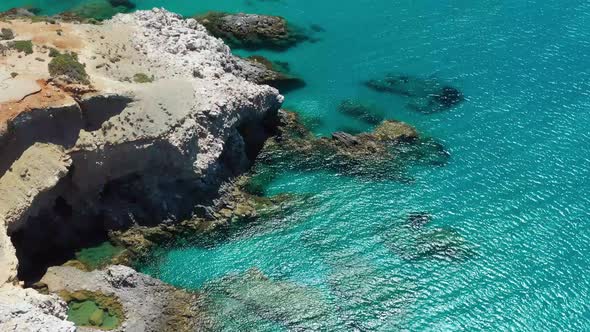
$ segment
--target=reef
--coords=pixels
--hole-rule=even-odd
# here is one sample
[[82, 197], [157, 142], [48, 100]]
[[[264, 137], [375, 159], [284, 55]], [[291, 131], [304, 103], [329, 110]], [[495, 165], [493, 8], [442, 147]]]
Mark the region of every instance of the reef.
[[306, 171], [327, 170], [334, 171], [343, 175], [377, 179], [407, 180], [404, 176], [404, 169], [413, 164], [444, 165], [450, 156], [441, 144], [427, 137], [421, 137], [417, 131], [409, 125], [400, 121], [386, 120], [380, 124], [371, 132], [354, 135], [344, 132], [335, 132], [329, 137], [316, 137], [306, 128], [297, 114], [286, 111], [279, 111], [280, 122], [278, 135], [267, 141], [258, 158], [259, 163], [258, 167], [259, 171], [274, 174], [286, 169], [294, 169]]
[[[0, 163], [0, 283], [22, 299], [7, 299], [0, 293], [0, 307], [10, 309], [11, 300], [44, 313], [31, 318], [28, 311], [19, 311], [6, 319], [0, 318], [0, 330], [18, 324], [53, 322], [56, 331], [73, 330], [73, 325], [64, 321], [65, 303], [50, 295], [47, 304], [60, 310], [49, 311], [28, 302], [27, 293], [35, 291], [19, 287], [32, 285], [42, 277], [50, 294], [87, 290], [115, 296], [125, 309], [123, 327], [136, 326], [137, 330], [153, 331], [193, 329], [199, 321], [178, 305], [193, 302], [193, 298], [168, 286], [161, 292], [149, 288], [164, 286], [131, 270], [126, 270], [141, 291], [132, 299], [135, 304], [150, 299], [149, 312], [133, 318], [123, 291], [131, 279], [121, 277], [116, 267], [88, 272], [82, 271], [98, 267], [74, 259], [78, 250], [122, 238], [115, 235], [130, 229], [149, 229], [155, 240], [158, 230], [185, 222], [191, 230], [216, 222], [220, 224], [239, 217], [245, 219], [273, 200], [247, 199], [231, 184], [251, 166], [267, 138], [276, 133], [277, 113], [284, 99], [275, 88], [258, 84], [270, 70], [233, 55], [222, 41], [213, 37], [195, 19], [185, 19], [161, 9], [119, 15], [98, 25], [59, 19], [32, 20], [26, 12], [15, 10], [3, 16], [0, 29], [11, 29], [13, 40], [0, 41], [0, 47], [16, 41], [30, 41], [32, 54], [23, 57], [17, 49], [2, 47], [2, 61], [7, 64], [0, 69], [0, 153], [3, 157]], [[112, 259], [123, 261], [130, 256], [127, 249]], [[92, 286], [83, 279], [111, 283]], [[144, 74], [149, 80], [134, 79], [138, 73]], [[74, 266], [52, 267], [68, 261]], [[94, 326], [101, 320], [97, 311]]]
[[285, 50], [301, 42], [309, 39], [301, 30], [292, 26], [283, 17], [240, 13], [234, 14], [219, 12], [210, 12], [204, 15], [194, 16], [198, 21], [205, 26], [212, 35], [221, 38], [233, 47], [249, 49], [262, 49], [266, 48], [270, 49]]
[[464, 101], [463, 93], [454, 87], [434, 78], [421, 78], [408, 75], [390, 74], [381, 79], [375, 79], [365, 82], [366, 86], [376, 91], [394, 94], [409, 98], [408, 108], [423, 113], [434, 113], [450, 109]]
[[384, 121], [385, 119], [382, 113], [377, 109], [373, 106], [367, 105], [361, 102], [353, 100], [344, 100], [339, 104], [338, 108], [338, 112], [347, 116], [357, 119], [370, 125], [377, 125]]
[[280, 92], [284, 94], [297, 89], [303, 88], [306, 84], [304, 80], [291, 74], [288, 65], [284, 63], [273, 62], [262, 56], [252, 56], [245, 58], [256, 68], [252, 68], [249, 72], [253, 73], [251, 80], [257, 83], [271, 86], [277, 88]]
[[446, 261], [463, 261], [472, 257], [476, 254], [474, 246], [465, 239], [458, 230], [448, 227], [433, 227], [429, 225], [431, 221], [431, 216], [422, 212], [410, 213], [406, 219], [400, 223], [393, 222], [390, 228], [379, 230], [379, 232], [383, 238], [386, 245], [404, 260], [413, 261], [427, 259], [434, 259]]

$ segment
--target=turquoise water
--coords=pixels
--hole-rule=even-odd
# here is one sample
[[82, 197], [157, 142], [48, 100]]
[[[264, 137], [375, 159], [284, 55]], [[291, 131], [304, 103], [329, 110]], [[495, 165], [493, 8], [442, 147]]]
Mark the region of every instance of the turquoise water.
[[[580, 0], [562, 1], [365, 0], [343, 1], [278, 0], [274, 1], [178, 1], [136, 0], [139, 8], [161, 6], [186, 15], [209, 10], [241, 11], [282, 15], [300, 26], [320, 25], [325, 31], [314, 34], [320, 41], [302, 44], [283, 53], [257, 52], [275, 60], [288, 61], [294, 71], [307, 81], [307, 87], [287, 95], [286, 105], [304, 114], [322, 118], [323, 125], [315, 130], [319, 136], [350, 125], [365, 130], [369, 127], [337, 113], [336, 106], [344, 99], [366, 100], [380, 107], [388, 117], [409, 122], [426, 135], [441, 140], [452, 156], [445, 167], [416, 167], [411, 170], [412, 181], [407, 183], [365, 180], [328, 173], [284, 173], [267, 188], [268, 195], [286, 192], [313, 194], [311, 202], [285, 217], [251, 227], [212, 247], [186, 246], [160, 252], [144, 270], [174, 285], [209, 291], [227, 330], [264, 330], [299, 329], [381, 331], [404, 330], [590, 331], [589, 217], [590, 161], [590, 73], [588, 68], [590, 49], [590, 2]], [[364, 80], [382, 77], [389, 73], [404, 73], [421, 77], [432, 77], [452, 84], [464, 92], [467, 101], [449, 111], [426, 115], [408, 110], [404, 98], [372, 91], [361, 85]], [[458, 246], [468, 246], [470, 254], [455, 260], [453, 255], [415, 257], [424, 244], [416, 239], [424, 232], [426, 239], [439, 228], [454, 230]], [[290, 285], [253, 282], [252, 287], [275, 297], [225, 286], [227, 273], [241, 273], [255, 266], [273, 281]], [[3, 1], [0, 8], [31, 3], [51, 14], [84, 1]], [[433, 221], [415, 232], [404, 221], [410, 212], [428, 212]], [[297, 300], [309, 304], [309, 309], [318, 315], [304, 315], [295, 309]], [[264, 298], [266, 306], [255, 298]]]

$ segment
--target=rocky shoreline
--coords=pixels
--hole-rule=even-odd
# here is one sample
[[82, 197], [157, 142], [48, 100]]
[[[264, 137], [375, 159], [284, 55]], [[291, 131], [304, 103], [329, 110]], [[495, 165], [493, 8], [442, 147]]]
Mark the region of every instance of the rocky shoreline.
[[[403, 166], [409, 162], [443, 165], [449, 157], [443, 146], [406, 124], [373, 114], [370, 107], [350, 101], [342, 102], [339, 112], [376, 126], [370, 133], [334, 132], [331, 137], [316, 138], [296, 113], [282, 110], [283, 92], [304, 86], [305, 82], [289, 73], [288, 66], [259, 56], [241, 58], [233, 55], [224, 41], [250, 48], [287, 48], [307, 39], [280, 18], [259, 15], [212, 13], [206, 16], [186, 19], [162, 9], [117, 15], [99, 24], [68, 14], [49, 19], [33, 19], [31, 13], [17, 9], [1, 15], [0, 62], [0, 87], [5, 90], [0, 99], [0, 222], [0, 329], [18, 329], [62, 331], [91, 330], [87, 325], [119, 331], [190, 331], [215, 330], [215, 324], [199, 294], [182, 291], [127, 267], [157, 246], [183, 237], [227, 231], [230, 226], [287, 210], [299, 198], [292, 195], [258, 197], [260, 183], [276, 175], [279, 169], [317, 170], [327, 169], [351, 176], [402, 179]], [[109, 263], [96, 270], [75, 259], [75, 251], [109, 241], [121, 248]], [[303, 290], [289, 284], [272, 281], [257, 270], [240, 277], [250, 283], [304, 298]], [[391, 79], [380, 82], [379, 90], [394, 93], [407, 86]], [[82, 309], [92, 311], [76, 326], [65, 317]], [[454, 96], [456, 104], [463, 98], [451, 91], [437, 105]], [[248, 302], [236, 291], [234, 300]]]
[[[32, 22], [26, 17], [14, 17], [0, 25], [14, 34], [14, 41], [2, 42], [4, 66], [0, 73], [4, 93], [0, 105], [1, 122], [0, 152], [4, 156], [0, 181], [2, 226], [0, 240], [1, 282], [9, 294], [22, 294], [22, 305], [37, 305], [26, 296], [34, 290], [19, 290], [18, 281], [33, 281], [44, 274], [43, 267], [99, 238], [106, 238], [108, 231], [182, 221], [215, 204], [221, 184], [246, 171], [266, 138], [272, 134], [272, 124], [283, 99], [276, 89], [255, 83], [268, 75], [268, 69], [234, 56], [222, 41], [211, 36], [193, 19], [186, 20], [162, 9], [119, 15], [99, 25], [53, 21]], [[20, 319], [52, 330], [73, 330], [72, 324], [64, 321], [63, 303], [53, 296], [42, 300], [61, 309], [54, 313], [46, 310], [33, 321], [28, 321], [25, 313], [0, 320], [0, 326], [9, 326]], [[50, 70], [57, 54], [66, 54], [70, 60], [81, 64], [89, 82], [75, 81], [71, 70], [56, 73]], [[31, 42], [33, 53], [24, 55], [10, 46], [15, 41]], [[158, 318], [141, 316], [134, 320], [144, 321], [145, 330], [161, 330], [158, 324], [146, 324]], [[139, 74], [151, 79], [145, 83], [128, 79]], [[131, 308], [122, 303], [128, 316]], [[9, 301], [2, 295], [0, 303]], [[1, 306], [5, 312], [11, 306]]]

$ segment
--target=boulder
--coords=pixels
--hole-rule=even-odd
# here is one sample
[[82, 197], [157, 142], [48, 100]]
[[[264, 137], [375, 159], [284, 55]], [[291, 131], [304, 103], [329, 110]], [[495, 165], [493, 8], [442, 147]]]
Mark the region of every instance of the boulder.
[[243, 13], [233, 14], [218, 12], [210, 12], [201, 16], [196, 16], [197, 20], [206, 27], [213, 36], [224, 39], [230, 46], [251, 49], [269, 48], [283, 50], [293, 46], [309, 38], [292, 26], [282, 17]]

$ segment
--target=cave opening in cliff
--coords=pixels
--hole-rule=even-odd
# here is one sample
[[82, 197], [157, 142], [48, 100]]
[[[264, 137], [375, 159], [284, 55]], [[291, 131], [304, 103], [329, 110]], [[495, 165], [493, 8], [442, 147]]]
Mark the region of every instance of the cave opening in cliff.
[[17, 279], [24, 281], [26, 285], [30, 285], [40, 279], [45, 273], [48, 267], [62, 264], [75, 258], [76, 251], [82, 248], [95, 246], [108, 240], [108, 233], [102, 226], [100, 220], [96, 218], [83, 227], [76, 227], [80, 224], [80, 220], [74, 220], [72, 208], [63, 197], [57, 197], [51, 213], [45, 213], [29, 218], [20, 226], [8, 231], [16, 251], [16, 255], [19, 261]]

